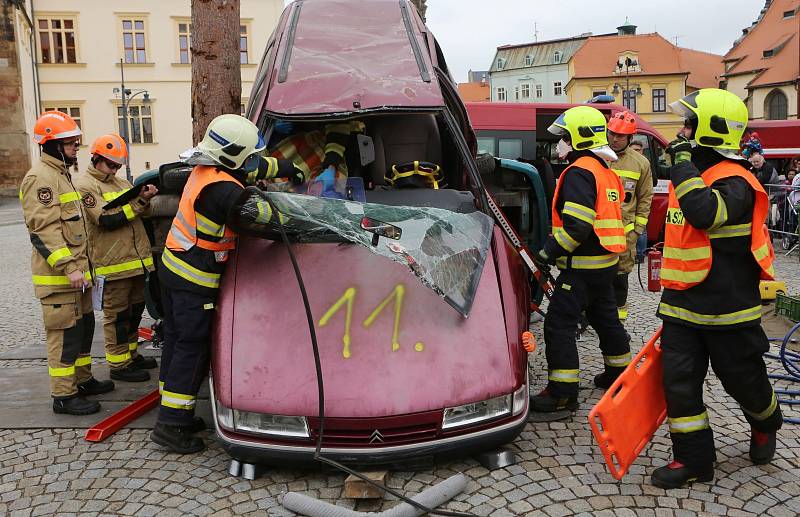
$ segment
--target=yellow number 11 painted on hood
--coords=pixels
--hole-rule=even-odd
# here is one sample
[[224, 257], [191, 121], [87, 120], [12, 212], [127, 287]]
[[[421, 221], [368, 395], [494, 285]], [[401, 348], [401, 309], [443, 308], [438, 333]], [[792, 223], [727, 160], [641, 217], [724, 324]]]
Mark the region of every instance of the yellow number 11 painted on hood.
[[[362, 323], [364, 328], [369, 328], [385, 308], [394, 301], [394, 316], [391, 346], [392, 351], [397, 351], [400, 347], [399, 338], [402, 307], [405, 294], [405, 288], [403, 284], [397, 284], [389, 294], [372, 312]], [[351, 356], [350, 346], [351, 342], [351, 334], [352, 310], [356, 292], [356, 288], [350, 287], [345, 292], [328, 310], [319, 321], [320, 327], [324, 327], [346, 302], [344, 333], [342, 338], [343, 346], [342, 356], [347, 359]], [[414, 349], [419, 352], [424, 350], [423, 342], [416, 342]]]

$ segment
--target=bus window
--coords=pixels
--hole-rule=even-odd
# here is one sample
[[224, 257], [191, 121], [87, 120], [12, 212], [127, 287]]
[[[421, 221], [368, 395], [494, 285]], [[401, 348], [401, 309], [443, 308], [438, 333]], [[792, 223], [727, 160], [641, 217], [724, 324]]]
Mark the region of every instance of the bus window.
[[499, 141], [498, 158], [511, 159], [515, 160], [522, 156], [522, 139], [500, 139]]
[[495, 139], [491, 137], [477, 137], [477, 149], [478, 154], [489, 154], [493, 156], [497, 155], [496, 154], [495, 147]]

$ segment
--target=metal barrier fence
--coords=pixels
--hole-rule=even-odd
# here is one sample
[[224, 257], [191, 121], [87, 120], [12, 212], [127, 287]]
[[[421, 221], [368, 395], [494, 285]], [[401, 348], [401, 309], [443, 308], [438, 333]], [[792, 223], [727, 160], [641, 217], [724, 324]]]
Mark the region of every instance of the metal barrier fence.
[[765, 184], [770, 201], [770, 208], [767, 223], [772, 236], [781, 240], [781, 247], [790, 253], [797, 248], [798, 238], [798, 225], [800, 209], [800, 186], [794, 186], [783, 184]]

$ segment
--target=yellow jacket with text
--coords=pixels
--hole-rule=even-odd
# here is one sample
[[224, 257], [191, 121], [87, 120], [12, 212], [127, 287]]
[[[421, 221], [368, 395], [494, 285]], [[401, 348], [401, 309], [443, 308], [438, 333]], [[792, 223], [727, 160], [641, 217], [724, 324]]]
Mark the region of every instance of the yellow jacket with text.
[[91, 281], [88, 251], [86, 222], [80, 195], [74, 185], [72, 177], [62, 161], [44, 153], [26, 174], [21, 183], [19, 195], [32, 246], [31, 266], [35, 295], [40, 299], [57, 292], [71, 292], [77, 290], [71, 286], [67, 275], [75, 271], [82, 271], [86, 279]]
[[149, 209], [149, 202], [139, 197], [120, 207], [105, 210], [103, 207], [132, 187], [128, 181], [113, 174], [106, 174], [89, 165], [86, 172], [76, 178], [75, 184], [81, 195], [83, 207], [86, 215], [91, 247], [90, 256], [95, 275], [105, 277], [107, 281], [128, 278], [144, 274], [154, 269], [150, 243], [140, 216]]
[[646, 157], [634, 150], [628, 149], [617, 154], [619, 158], [616, 162], [610, 162], [609, 166], [620, 176], [625, 193], [622, 205], [622, 217], [626, 234], [634, 230], [640, 235], [646, 232], [653, 194], [652, 174], [649, 161]]

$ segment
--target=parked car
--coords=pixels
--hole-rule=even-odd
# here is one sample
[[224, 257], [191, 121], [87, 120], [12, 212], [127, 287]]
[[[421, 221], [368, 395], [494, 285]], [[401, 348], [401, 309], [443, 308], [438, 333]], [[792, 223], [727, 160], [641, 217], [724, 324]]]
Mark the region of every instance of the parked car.
[[[528, 414], [527, 356], [520, 335], [528, 329], [530, 296], [527, 270], [499, 226], [489, 223], [490, 249], [479, 271], [472, 308], [466, 318], [404, 267], [333, 235], [292, 244], [307, 288], [319, 345], [325, 389], [324, 452], [331, 458], [357, 464], [393, 464], [450, 454], [465, 454], [492, 448], [513, 440], [523, 430]], [[288, 4], [266, 47], [246, 114], [274, 143], [277, 130], [310, 131], [333, 122], [361, 121], [375, 158], [347, 162], [351, 176], [361, 176], [366, 187], [364, 211], [377, 204], [458, 218], [488, 212], [487, 195], [475, 162], [476, 139], [437, 42], [408, 1], [374, 0], [367, 3], [339, 0], [319, 0]], [[223, 447], [235, 460], [251, 463], [310, 463], [319, 431], [317, 384], [308, 324], [298, 284], [283, 242], [243, 236], [228, 263], [221, 287], [213, 344], [211, 396], [216, 432]], [[385, 175], [392, 166], [416, 161], [433, 162], [443, 170], [447, 188], [398, 190], [386, 187]], [[448, 255], [446, 243], [433, 234], [430, 241]], [[464, 278], [456, 266], [450, 279], [458, 283]]]
[[[548, 200], [552, 199], [556, 180], [568, 163], [559, 159], [555, 150], [558, 138], [547, 131], [558, 115], [576, 105], [557, 103], [466, 103], [471, 123], [476, 133], [479, 153], [487, 153], [502, 159], [513, 159], [533, 164], [541, 174], [545, 184]], [[634, 138], [643, 144], [643, 153], [650, 161], [653, 175], [658, 181], [654, 188], [654, 195], [648, 225], [648, 241], [652, 244], [663, 240], [663, 231], [668, 199], [668, 167], [665, 151], [668, 141], [654, 128], [635, 113], [638, 131]], [[588, 104], [604, 113], [608, 117], [627, 108], [615, 104], [598, 102]]]

